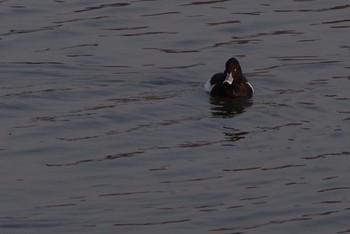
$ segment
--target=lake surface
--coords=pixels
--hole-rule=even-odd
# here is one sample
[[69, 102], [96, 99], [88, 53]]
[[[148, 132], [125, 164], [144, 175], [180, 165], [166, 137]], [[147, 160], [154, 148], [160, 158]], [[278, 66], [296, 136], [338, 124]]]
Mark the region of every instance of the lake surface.
[[[41, 0], [34, 1], [0, 0], [0, 122], [1, 126], [0, 145], [0, 233], [245, 233], [350, 233], [350, 97], [349, 93], [350, 65], [350, 3], [344, 0], [325, 1], [319, 0], [246, 1], [240, 0], [163, 0], [87, 1]], [[224, 70], [224, 64], [231, 55], [237, 57], [246, 76], [255, 89], [255, 96], [249, 100], [229, 100], [211, 97], [203, 91], [203, 83], [214, 74]]]

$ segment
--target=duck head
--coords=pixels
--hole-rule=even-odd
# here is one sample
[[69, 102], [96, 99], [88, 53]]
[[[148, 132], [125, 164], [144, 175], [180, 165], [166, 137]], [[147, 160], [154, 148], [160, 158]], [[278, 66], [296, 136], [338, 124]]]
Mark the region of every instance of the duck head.
[[234, 82], [240, 82], [243, 76], [241, 68], [239, 63], [238, 60], [233, 57], [226, 62], [225, 66], [225, 70], [224, 74], [226, 74], [226, 78], [224, 82], [231, 84]]

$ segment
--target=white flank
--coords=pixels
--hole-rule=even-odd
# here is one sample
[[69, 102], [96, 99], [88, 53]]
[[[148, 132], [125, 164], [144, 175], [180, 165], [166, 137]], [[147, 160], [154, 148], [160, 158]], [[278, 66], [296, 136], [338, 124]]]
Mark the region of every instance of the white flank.
[[248, 82], [246, 83], [251, 87], [252, 91], [252, 93], [254, 93], [254, 89], [252, 85]]
[[208, 92], [209, 93], [210, 93], [215, 85], [216, 84], [212, 85], [210, 83], [210, 79], [205, 83], [204, 88], [204, 90]]

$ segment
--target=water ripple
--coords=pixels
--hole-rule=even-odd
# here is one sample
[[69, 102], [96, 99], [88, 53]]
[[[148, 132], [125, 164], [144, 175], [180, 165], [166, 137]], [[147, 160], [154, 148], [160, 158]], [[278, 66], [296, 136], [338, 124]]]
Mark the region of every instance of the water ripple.
[[121, 34], [121, 36], [125, 36], [129, 37], [134, 36], [141, 36], [152, 35], [167, 34], [173, 35], [176, 34], [180, 34], [177, 32], [172, 32], [156, 31], [151, 31], [149, 32], [132, 33], [126, 34]]
[[206, 5], [219, 3], [231, 1], [232, 0], [210, 0], [208, 1], [195, 1], [188, 4], [184, 4], [180, 6], [183, 6], [199, 5]]
[[27, 34], [39, 32], [46, 31], [54, 30], [58, 28], [64, 26], [61, 24], [53, 26], [46, 26], [34, 29], [17, 30], [10, 30], [9, 32], [0, 34], [0, 36], [9, 36], [17, 34]]
[[86, 159], [80, 160], [73, 162], [64, 163], [46, 164], [47, 167], [57, 167], [70, 166], [79, 165], [84, 163], [99, 162], [105, 161], [108, 160], [112, 160], [122, 158], [132, 157], [145, 153], [142, 151], [136, 151], [134, 152], [124, 153], [120, 153], [108, 155], [100, 158]]
[[241, 23], [241, 21], [237, 20], [229, 20], [231, 21], [216, 22], [211, 23], [207, 23], [208, 26], [214, 26], [228, 24], [234, 24]]
[[98, 10], [106, 8], [115, 7], [122, 7], [130, 5], [130, 3], [114, 3], [110, 4], [103, 4], [95, 6], [85, 7], [84, 9], [76, 10], [74, 11], [77, 13], [85, 12], [90, 11]]
[[289, 10], [273, 10], [276, 12], [324, 12], [336, 10], [342, 10], [350, 7], [350, 5], [348, 4], [344, 5], [339, 5], [332, 7], [323, 8], [317, 9], [305, 9], [293, 10], [287, 9]]
[[147, 14], [141, 15], [144, 17], [157, 16], [170, 15], [175, 14], [179, 14], [182, 12], [176, 11], [172, 11], [168, 12], [156, 13], [149, 14]]
[[171, 220], [155, 222], [151, 222], [135, 223], [117, 223], [113, 225], [115, 226], [143, 226], [160, 225], [171, 224], [178, 223], [182, 223], [187, 222], [192, 220], [190, 219], [182, 219], [178, 220]]

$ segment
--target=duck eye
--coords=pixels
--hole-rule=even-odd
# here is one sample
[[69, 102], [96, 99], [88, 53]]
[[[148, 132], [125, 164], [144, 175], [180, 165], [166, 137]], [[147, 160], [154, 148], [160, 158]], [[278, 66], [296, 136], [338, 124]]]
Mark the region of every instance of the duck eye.
[[234, 68], [234, 72], [238, 71], [237, 70], [237, 68]]

